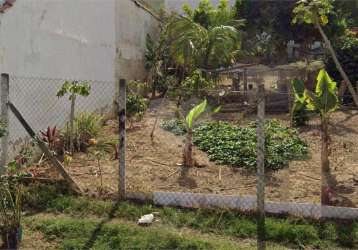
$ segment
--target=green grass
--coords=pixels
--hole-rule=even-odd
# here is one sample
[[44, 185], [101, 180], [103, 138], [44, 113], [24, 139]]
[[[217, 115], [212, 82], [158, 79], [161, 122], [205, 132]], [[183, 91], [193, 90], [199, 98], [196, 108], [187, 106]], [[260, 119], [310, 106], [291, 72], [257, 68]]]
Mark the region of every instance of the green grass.
[[[178, 229], [183, 228], [190, 228], [202, 233], [210, 233], [227, 237], [240, 238], [249, 238], [251, 239], [256, 237], [256, 221], [254, 217], [249, 215], [243, 215], [237, 212], [229, 211], [201, 209], [194, 210], [173, 208], [169, 207], [156, 207], [150, 204], [143, 204], [141, 205], [129, 202], [121, 202], [115, 206], [112, 202], [107, 201], [93, 200], [88, 198], [67, 196], [54, 193], [51, 196], [52, 189], [46, 191], [44, 188], [38, 188], [36, 192], [32, 191], [35, 197], [30, 194], [28, 200], [31, 201], [28, 205], [38, 210], [55, 213], [63, 213], [80, 218], [92, 215], [100, 217], [105, 217], [110, 214], [115, 218], [121, 218], [134, 223], [141, 215], [155, 211], [159, 212], [160, 222], [161, 224], [170, 226]], [[347, 248], [358, 248], [358, 222], [347, 223], [329, 222], [322, 223], [294, 218], [277, 218], [267, 217], [266, 222], [267, 240], [270, 241], [297, 247], [304, 245], [325, 249], [329, 247], [339, 246]], [[36, 197], [42, 197], [41, 192], [44, 192], [46, 199], [41, 199], [36, 203]]]
[[181, 235], [156, 228], [144, 228], [134, 225], [130, 225], [123, 223], [108, 223], [100, 226], [101, 220], [87, 219], [59, 218], [38, 219], [27, 222], [31, 225], [31, 229], [40, 231], [43, 234], [46, 241], [55, 241], [59, 242], [59, 249], [224, 249], [241, 249], [234, 242], [218, 240], [202, 239], [196, 236]]

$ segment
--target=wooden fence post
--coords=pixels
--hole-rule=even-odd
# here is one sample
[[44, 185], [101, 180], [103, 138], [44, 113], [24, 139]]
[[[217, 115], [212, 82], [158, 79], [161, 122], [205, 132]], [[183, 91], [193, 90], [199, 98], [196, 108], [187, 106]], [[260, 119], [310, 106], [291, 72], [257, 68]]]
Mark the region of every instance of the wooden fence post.
[[[1, 120], [7, 128], [7, 131], [9, 131], [9, 126], [8, 128], [9, 120], [9, 111], [7, 103], [8, 103], [9, 97], [9, 75], [7, 74], [1, 74]], [[5, 170], [5, 166], [7, 162], [8, 146], [8, 137], [9, 139], [8, 132], [1, 138], [1, 146], [0, 167], [0, 176]]]
[[126, 141], [126, 88], [126, 83], [125, 79], [120, 79], [119, 82], [119, 98], [118, 102], [119, 118], [119, 176], [118, 191], [119, 199], [124, 199], [126, 195], [125, 171], [125, 169], [126, 161], [125, 163]]
[[265, 171], [264, 167], [265, 163], [265, 110], [265, 93], [264, 84], [258, 82], [258, 87], [257, 98], [258, 102], [257, 115], [257, 217], [258, 215], [257, 224], [257, 245], [259, 250], [265, 250]]

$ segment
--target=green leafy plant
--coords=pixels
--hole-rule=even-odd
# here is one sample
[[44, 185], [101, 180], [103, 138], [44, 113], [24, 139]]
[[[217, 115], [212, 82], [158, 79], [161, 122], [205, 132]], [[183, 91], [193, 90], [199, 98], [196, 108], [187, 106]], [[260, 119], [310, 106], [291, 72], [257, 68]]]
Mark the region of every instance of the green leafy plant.
[[311, 110], [319, 112], [321, 120], [321, 135], [322, 139], [321, 160], [321, 173], [322, 177], [321, 192], [321, 203], [324, 205], [330, 205], [330, 193], [334, 185], [334, 181], [332, 177], [330, 169], [329, 154], [329, 144], [330, 140], [328, 130], [328, 126], [329, 114], [337, 109], [339, 102], [336, 91], [337, 89], [336, 83], [333, 81], [325, 70], [321, 70], [318, 75], [317, 79], [317, 83], [316, 88], [314, 93], [306, 89], [305, 92], [305, 96], [307, 104], [307, 108]]
[[[235, 126], [225, 122], [209, 122], [200, 125], [194, 129], [194, 143], [200, 149], [209, 154], [209, 159], [220, 164], [224, 164], [231, 165], [235, 167], [244, 167], [250, 169], [256, 169], [256, 133], [255, 124], [245, 127]], [[271, 120], [266, 122], [265, 126], [266, 142], [266, 149], [265, 168], [273, 170], [280, 169], [287, 165], [289, 161], [302, 158], [307, 155], [307, 145], [297, 136], [297, 131], [283, 126], [276, 120]]]
[[162, 122], [161, 127], [165, 130], [170, 132], [176, 135], [184, 135], [186, 132], [186, 126], [184, 121], [179, 119], [169, 119], [171, 120], [166, 120]]
[[126, 103], [126, 113], [128, 118], [137, 118], [141, 119], [145, 112], [148, 106], [148, 100], [139, 95], [135, 94], [130, 94], [127, 96]]
[[57, 93], [57, 97], [59, 98], [68, 95], [69, 99], [71, 102], [70, 121], [69, 140], [69, 144], [70, 152], [73, 153], [73, 139], [75, 111], [75, 105], [77, 96], [80, 96], [85, 97], [89, 96], [91, 88], [89, 84], [85, 82], [71, 81], [65, 81], [61, 88], [60, 89]]
[[349, 78], [343, 68], [331, 43], [327, 36], [322, 27], [328, 24], [329, 20], [329, 15], [334, 12], [333, 9], [333, 0], [299, 0], [297, 4], [293, 11], [294, 16], [292, 21], [295, 25], [295, 23], [300, 23], [313, 24], [317, 28], [327, 47], [335, 64], [335, 65], [343, 79], [347, 85], [350, 92], [357, 107], [358, 105], [358, 97], [354, 88]]
[[[193, 143], [200, 149], [209, 154], [209, 159], [218, 163], [230, 165], [237, 167], [244, 167], [250, 169], [256, 169], [256, 136], [255, 123], [245, 127], [235, 126], [231, 124], [223, 122], [204, 122], [193, 128]], [[307, 156], [307, 146], [305, 142], [300, 139], [295, 129], [291, 129], [281, 125], [277, 120], [270, 120], [265, 124], [266, 136], [266, 147], [267, 155], [265, 164], [266, 168], [274, 170], [284, 168], [290, 160], [297, 160]], [[179, 130], [181, 135], [185, 134], [186, 129], [183, 128], [181, 120], [170, 120], [171, 126], [166, 127], [168, 131], [175, 131]]]
[[[92, 113], [87, 112], [83, 112], [75, 117], [74, 122], [73, 140], [74, 150], [85, 152], [89, 145], [89, 140], [97, 137], [100, 133], [102, 128], [103, 120], [103, 116]], [[69, 130], [65, 129], [62, 135], [66, 144], [69, 142], [70, 135]]]
[[303, 80], [294, 79], [291, 83], [293, 92], [294, 94], [294, 101], [292, 109], [291, 119], [294, 126], [302, 126], [306, 124], [306, 123], [309, 119], [306, 104], [304, 93], [305, 88]]
[[21, 240], [22, 233], [21, 220], [22, 200], [23, 192], [23, 188], [21, 182], [22, 177], [25, 175], [22, 171], [23, 167], [23, 164], [20, 164], [15, 160], [9, 163], [6, 167], [5, 175], [0, 175], [0, 232], [2, 240], [3, 246], [0, 246], [1, 249], [17, 249], [18, 245]]
[[187, 4], [183, 8], [187, 16], [179, 16], [170, 20], [166, 31], [169, 39], [171, 41], [170, 48], [171, 53], [177, 64], [189, 69], [189, 73], [193, 68], [215, 68], [226, 65], [230, 65], [239, 51], [241, 39], [239, 29], [243, 25], [243, 21], [235, 19], [234, 13], [226, 0], [220, 2], [217, 8], [214, 8], [210, 2], [206, 0], [202, 0], [194, 11]]
[[214, 83], [211, 79], [206, 79], [202, 74], [201, 70], [194, 70], [191, 74], [190, 76], [186, 77], [182, 83], [183, 92], [183, 96], [190, 97], [194, 95], [195, 96], [199, 96], [200, 91], [204, 89], [209, 89], [214, 87]]
[[[207, 109], [207, 101], [205, 98], [205, 100], [191, 109], [185, 118], [186, 133], [186, 137], [184, 149], [183, 154], [183, 162], [185, 167], [193, 167], [194, 163], [192, 155], [192, 146], [193, 128], [195, 124], [195, 123], [199, 118]], [[220, 108], [221, 107], [217, 107], [213, 112], [214, 113], [218, 112]]]
[[112, 152], [117, 150], [117, 146], [116, 139], [103, 139], [96, 141], [91, 147], [89, 153], [96, 159], [98, 171], [97, 172], [100, 179], [99, 193], [100, 195], [102, 194], [104, 190], [103, 185], [103, 170], [101, 162], [105, 157], [107, 154], [112, 153]]

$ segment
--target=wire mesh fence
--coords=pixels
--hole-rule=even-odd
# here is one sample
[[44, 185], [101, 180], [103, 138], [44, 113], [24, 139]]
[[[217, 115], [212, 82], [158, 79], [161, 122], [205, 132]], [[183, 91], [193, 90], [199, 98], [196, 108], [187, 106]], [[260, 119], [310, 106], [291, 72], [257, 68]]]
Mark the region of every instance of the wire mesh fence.
[[[127, 124], [125, 161], [120, 163], [125, 166], [125, 185], [127, 198], [134, 193], [145, 194], [141, 197], [150, 197], [155, 204], [197, 208], [235, 209], [242, 211], [257, 211], [259, 203], [266, 213], [279, 214], [288, 214], [319, 219], [323, 217], [347, 219], [358, 219], [358, 175], [356, 169], [356, 139], [358, 132], [355, 127], [358, 115], [357, 111], [339, 111], [333, 114], [331, 120], [331, 171], [337, 182], [334, 190], [321, 190], [320, 135], [320, 117], [312, 113], [307, 124], [297, 130], [292, 127], [290, 111], [294, 100], [288, 84], [294, 76], [287, 74], [283, 77], [281, 71], [273, 71], [261, 75], [256, 71], [246, 73], [247, 81], [241, 79], [234, 89], [224, 76], [221, 83], [216, 89], [199, 91], [201, 96], [197, 98], [181, 98], [179, 106], [178, 99], [167, 95], [150, 100], [147, 111], [138, 117], [129, 117]], [[66, 158], [59, 158], [71, 176], [89, 193], [100, 191], [109, 194], [116, 194], [120, 186], [118, 169], [120, 152], [118, 148], [119, 138], [118, 110], [111, 116], [118, 91], [116, 82], [80, 81], [90, 83], [92, 93], [87, 97], [78, 97], [76, 105], [76, 115], [85, 112], [106, 115], [96, 140], [115, 141], [115, 147], [104, 157], [98, 157], [86, 151], [74, 154], [70, 162], [66, 163]], [[61, 98], [55, 96], [65, 80], [28, 77], [10, 76], [10, 99], [37, 134], [54, 125], [65, 131], [69, 117], [71, 104], [67, 97]], [[208, 100], [208, 109], [193, 126], [193, 167], [186, 167], [183, 163], [184, 150], [186, 146], [188, 127], [185, 123], [185, 117], [191, 109], [205, 98]], [[10, 158], [15, 156], [29, 139], [22, 125], [14, 115], [10, 113], [9, 132]], [[264, 159], [257, 159], [257, 125], [260, 120], [265, 123], [264, 137], [266, 141]], [[330, 192], [331, 203], [324, 206], [320, 205], [321, 192]], [[258, 119], [258, 104], [260, 100], [265, 102], [265, 116]], [[51, 177], [50, 164], [38, 164], [42, 159], [37, 159], [36, 167], [47, 168], [47, 176]], [[258, 84], [263, 84], [265, 94], [263, 99], [258, 98]], [[257, 162], [263, 162], [265, 166], [264, 172], [257, 173]], [[222, 106], [219, 113], [211, 112], [218, 106]]]

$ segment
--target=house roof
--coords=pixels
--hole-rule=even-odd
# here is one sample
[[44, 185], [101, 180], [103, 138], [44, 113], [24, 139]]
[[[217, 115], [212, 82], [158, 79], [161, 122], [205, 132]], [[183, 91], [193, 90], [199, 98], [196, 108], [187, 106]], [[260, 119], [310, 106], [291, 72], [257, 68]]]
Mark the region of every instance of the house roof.
[[7, 9], [12, 7], [14, 2], [17, 0], [3, 0], [1, 1], [0, 2], [0, 13], [4, 13]]

